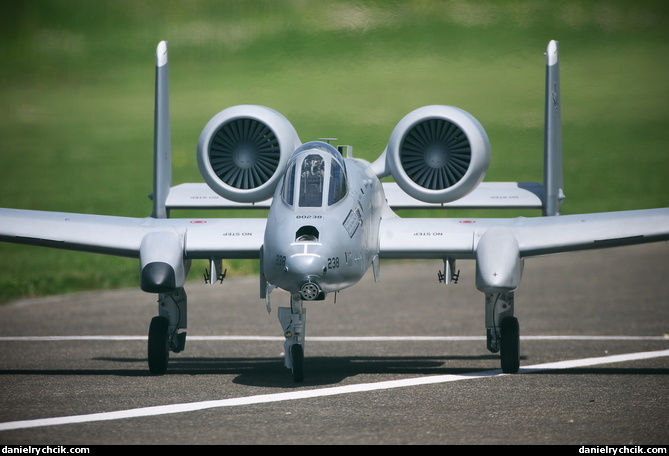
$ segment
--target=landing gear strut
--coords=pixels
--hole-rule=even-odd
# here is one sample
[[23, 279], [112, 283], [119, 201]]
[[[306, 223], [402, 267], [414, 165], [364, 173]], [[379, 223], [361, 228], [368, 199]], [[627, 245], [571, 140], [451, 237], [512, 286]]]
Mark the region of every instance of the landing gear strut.
[[169, 351], [179, 353], [185, 348], [186, 332], [178, 332], [187, 328], [187, 295], [182, 287], [170, 293], [160, 293], [159, 298], [159, 315], [151, 320], [148, 336], [148, 363], [150, 372], [155, 375], [162, 375], [166, 372], [169, 359]]
[[301, 296], [298, 293], [291, 296], [291, 307], [279, 307], [278, 312], [278, 317], [284, 332], [285, 341], [284, 346], [285, 357], [284, 366], [292, 370], [294, 381], [298, 383], [303, 382], [304, 378], [304, 351], [306, 316], [306, 309], [303, 308]]

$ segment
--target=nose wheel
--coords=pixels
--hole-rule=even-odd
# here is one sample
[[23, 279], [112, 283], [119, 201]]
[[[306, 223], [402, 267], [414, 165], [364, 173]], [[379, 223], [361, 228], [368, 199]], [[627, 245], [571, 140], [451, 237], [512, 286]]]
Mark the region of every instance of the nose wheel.
[[295, 344], [291, 346], [292, 370], [293, 378], [296, 383], [301, 383], [304, 379], [304, 350], [301, 344]]
[[304, 354], [306, 319], [306, 309], [302, 307], [302, 302], [300, 294], [295, 294], [291, 296], [291, 307], [278, 307], [278, 315], [283, 331], [285, 339], [284, 344], [284, 350], [285, 356], [284, 363], [285, 367], [292, 370], [293, 378], [295, 382], [303, 382], [304, 378]]

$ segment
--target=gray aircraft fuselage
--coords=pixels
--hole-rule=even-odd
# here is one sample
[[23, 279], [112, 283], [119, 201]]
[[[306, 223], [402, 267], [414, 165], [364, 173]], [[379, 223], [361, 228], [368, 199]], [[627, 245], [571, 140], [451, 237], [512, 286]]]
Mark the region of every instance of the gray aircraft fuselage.
[[331, 145], [320, 142], [309, 142], [298, 148], [290, 158], [284, 178], [277, 187], [269, 213], [265, 232], [262, 268], [267, 283], [294, 294], [300, 293], [303, 300], [321, 300], [327, 293], [341, 290], [358, 282], [378, 255], [378, 227], [385, 202], [382, 185], [367, 163], [359, 159], [345, 158]]

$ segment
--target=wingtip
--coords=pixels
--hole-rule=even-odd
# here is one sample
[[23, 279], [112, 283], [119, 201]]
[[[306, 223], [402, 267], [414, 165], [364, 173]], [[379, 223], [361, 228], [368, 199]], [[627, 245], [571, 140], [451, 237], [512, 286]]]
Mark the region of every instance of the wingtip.
[[156, 65], [160, 67], [160, 66], [164, 66], [167, 62], [167, 41], [162, 41], [158, 44], [156, 52]]
[[551, 40], [548, 45], [546, 54], [547, 58], [547, 64], [550, 66], [555, 65], [558, 61], [558, 41], [554, 40]]

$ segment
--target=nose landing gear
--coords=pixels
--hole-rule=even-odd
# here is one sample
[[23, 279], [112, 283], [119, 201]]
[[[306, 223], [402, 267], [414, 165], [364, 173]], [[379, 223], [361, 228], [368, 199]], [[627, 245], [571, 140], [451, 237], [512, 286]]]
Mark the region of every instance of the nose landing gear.
[[278, 317], [283, 329], [285, 339], [284, 346], [285, 358], [284, 363], [285, 367], [292, 370], [293, 378], [296, 383], [301, 383], [304, 379], [304, 349], [305, 337], [306, 315], [306, 309], [303, 308], [301, 294], [293, 294], [291, 297], [291, 307], [279, 307], [278, 312]]

